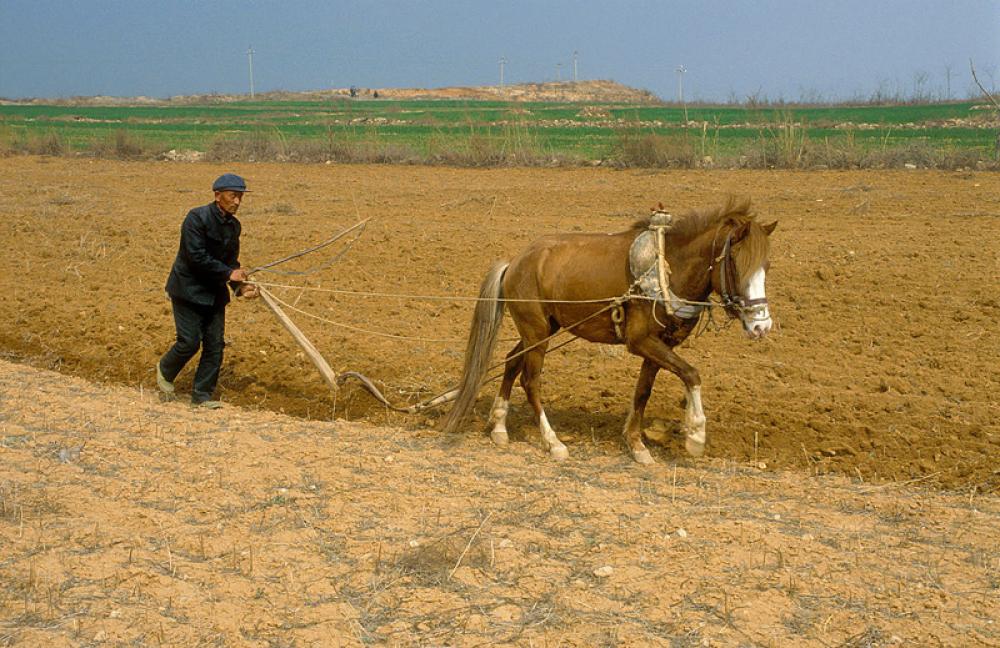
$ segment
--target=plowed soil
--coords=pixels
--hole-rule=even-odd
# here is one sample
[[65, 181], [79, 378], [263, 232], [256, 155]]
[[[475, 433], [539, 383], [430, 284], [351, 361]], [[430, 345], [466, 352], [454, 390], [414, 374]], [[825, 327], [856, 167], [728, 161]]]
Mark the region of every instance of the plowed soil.
[[[751, 195], [762, 220], [778, 219], [767, 291], [779, 329], [762, 344], [746, 341], [736, 326], [693, 339], [681, 353], [702, 372], [711, 456], [814, 474], [832, 471], [869, 480], [912, 480], [961, 489], [995, 490], [1000, 484], [999, 342], [1000, 186], [990, 173], [894, 172], [617, 171], [602, 169], [455, 170], [422, 167], [259, 165], [239, 168], [253, 187], [243, 208], [243, 264], [254, 267], [304, 248], [366, 218], [372, 218], [362, 236], [334, 265], [308, 276], [258, 275], [267, 282], [308, 286], [311, 290], [271, 289], [307, 314], [288, 311], [337, 371], [358, 370], [382, 384], [393, 402], [409, 402], [449, 388], [458, 377], [472, 303], [322, 292], [329, 289], [400, 295], [472, 297], [490, 264], [509, 257], [539, 235], [563, 231], [617, 231], [660, 201], [673, 211], [718, 204], [730, 193]], [[176, 249], [180, 222], [188, 208], [211, 201], [207, 187], [221, 168], [199, 164], [158, 164], [37, 158], [0, 159], [0, 236], [8, 253], [0, 261], [0, 348], [11, 357], [97, 381], [152, 387], [154, 363], [172, 342], [173, 324], [163, 285]], [[227, 402], [317, 419], [345, 418], [422, 429], [435, 425], [437, 413], [421, 417], [391, 414], [352, 385], [335, 396], [261, 301], [238, 301], [228, 310], [227, 355], [219, 396]], [[640, 362], [619, 348], [577, 342], [549, 356], [544, 370], [547, 416], [570, 447], [598, 444], [606, 454], [622, 453], [620, 433]], [[661, 373], [648, 410], [650, 434], [662, 443], [653, 453], [665, 462], [683, 456], [683, 441], [674, 433], [682, 413], [680, 381]], [[518, 387], [510, 427], [515, 440], [538, 445], [540, 440]], [[332, 259], [324, 252], [279, 268], [306, 271]], [[485, 417], [496, 384], [483, 389], [479, 411]], [[179, 388], [188, 389], [193, 368], [180, 375]]]
[[[418, 167], [243, 165], [252, 192], [242, 208], [244, 265], [256, 266], [306, 247], [368, 217], [367, 229], [339, 260], [324, 252], [280, 267], [309, 275], [259, 275], [268, 282], [310, 289], [271, 287], [336, 371], [358, 370], [377, 380], [394, 402], [412, 402], [450, 387], [457, 378], [472, 304], [424, 297], [472, 297], [488, 267], [547, 232], [620, 230], [659, 201], [675, 212], [719, 203], [729, 194], [751, 194], [762, 220], [778, 219], [767, 289], [779, 329], [753, 344], [735, 327], [706, 332], [679, 351], [701, 370], [709, 436], [706, 458], [687, 459], [678, 431], [680, 382], [662, 374], [647, 410], [655, 467], [639, 468], [626, 454], [619, 434], [640, 362], [616, 347], [575, 343], [547, 357], [545, 380], [547, 416], [571, 450], [567, 462], [553, 463], [544, 452], [519, 389], [515, 391], [508, 449], [493, 448], [483, 428], [494, 386], [483, 389], [476, 419], [463, 435], [445, 436], [434, 429], [440, 413], [408, 416], [388, 412], [353, 384], [333, 394], [262, 302], [238, 300], [228, 310], [227, 355], [219, 395], [228, 407], [211, 413], [155, 399], [153, 365], [174, 336], [164, 285], [186, 209], [209, 201], [218, 166], [19, 157], [0, 160], [0, 350], [10, 362], [0, 362], [0, 645], [130, 645], [311, 646], [371, 644], [428, 645], [1000, 645], [997, 546], [1000, 437], [996, 281], [1000, 265], [1000, 184], [989, 173], [885, 172], [614, 171], [606, 169], [455, 170]], [[177, 381], [183, 395], [190, 387], [191, 367]]]

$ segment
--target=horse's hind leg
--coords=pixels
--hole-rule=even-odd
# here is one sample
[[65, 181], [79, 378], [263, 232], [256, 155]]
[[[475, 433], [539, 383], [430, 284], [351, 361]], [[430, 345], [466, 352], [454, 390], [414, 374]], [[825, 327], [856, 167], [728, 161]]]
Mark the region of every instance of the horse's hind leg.
[[633, 404], [626, 421], [623, 432], [626, 443], [636, 462], [645, 465], [653, 464], [654, 460], [643, 442], [641, 430], [644, 412], [647, 403], [657, 374], [660, 368], [657, 363], [647, 358], [643, 362], [636, 385], [633, 400]]
[[522, 371], [524, 363], [524, 356], [522, 352], [524, 345], [522, 340], [507, 355], [502, 383], [491, 410], [491, 419], [493, 423], [493, 428], [491, 432], [491, 439], [498, 445], [506, 445], [508, 441], [508, 434], [506, 426], [506, 419], [508, 411], [512, 388], [514, 381]]
[[546, 445], [551, 456], [557, 460], [565, 460], [568, 456], [568, 451], [565, 445], [559, 440], [547, 419], [541, 401], [541, 373], [547, 345], [544, 344], [529, 351], [524, 357], [524, 366], [521, 381], [529, 402], [534, 409], [542, 438]]

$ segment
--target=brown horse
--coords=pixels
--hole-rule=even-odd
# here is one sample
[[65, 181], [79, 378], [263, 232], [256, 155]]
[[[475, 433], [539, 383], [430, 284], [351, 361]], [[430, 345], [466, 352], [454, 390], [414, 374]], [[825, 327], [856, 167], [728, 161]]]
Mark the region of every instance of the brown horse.
[[649, 229], [650, 219], [638, 221], [627, 231], [611, 234], [561, 234], [539, 239], [508, 263], [497, 263], [485, 277], [473, 318], [458, 395], [444, 422], [444, 430], [454, 432], [463, 426], [473, 408], [496, 343], [504, 308], [508, 309], [521, 339], [507, 357], [501, 387], [492, 407], [492, 440], [502, 446], [508, 442], [506, 419], [513, 382], [519, 376], [549, 452], [554, 459], [566, 459], [568, 452], [547, 421], [541, 398], [541, 373], [549, 338], [562, 328], [587, 341], [622, 345], [643, 359], [623, 437], [636, 461], [645, 465], [654, 462], [641, 437], [642, 416], [658, 370], [666, 369], [678, 376], [686, 388], [686, 411], [683, 425], [688, 453], [697, 456], [703, 453], [706, 437], [698, 371], [672, 350], [694, 331], [701, 309], [712, 292], [718, 293], [729, 316], [740, 320], [749, 338], [765, 337], [772, 325], [764, 290], [770, 235], [777, 223], [761, 226], [750, 212], [750, 200], [731, 198], [719, 208], [691, 212], [674, 220], [665, 233], [665, 257], [669, 267], [669, 312], [663, 299], [652, 299], [638, 292], [630, 263], [630, 251], [637, 238]]

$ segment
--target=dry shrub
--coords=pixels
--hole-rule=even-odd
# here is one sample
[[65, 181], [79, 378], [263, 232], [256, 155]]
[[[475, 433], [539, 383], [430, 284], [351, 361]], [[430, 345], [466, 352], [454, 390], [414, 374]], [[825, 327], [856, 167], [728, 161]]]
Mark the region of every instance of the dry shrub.
[[897, 144], [888, 144], [888, 132], [880, 143], [859, 144], [852, 129], [847, 131], [842, 138], [813, 141], [808, 138], [805, 127], [787, 122], [762, 132], [756, 142], [743, 148], [734, 162], [741, 167], [764, 169], [826, 168], [837, 169], [876, 169], [913, 167], [938, 169], [991, 168], [981, 150], [938, 146], [928, 140], [913, 140]]
[[237, 161], [241, 162], [264, 161], [271, 161], [285, 158], [287, 143], [280, 131], [274, 130], [256, 130], [236, 135], [230, 135], [218, 136], [210, 142], [206, 156], [207, 160], [215, 162]]
[[467, 136], [457, 141], [449, 140], [443, 142], [433, 141], [429, 147], [427, 161], [454, 166], [474, 167], [521, 166], [537, 166], [573, 163], [567, 156], [554, 156], [546, 150], [539, 140], [525, 124], [505, 124], [501, 129], [487, 128], [483, 129], [471, 127]]
[[41, 134], [31, 134], [22, 140], [22, 152], [34, 155], [38, 155], [59, 156], [68, 154], [71, 151], [62, 136], [54, 130], [51, 130]]
[[685, 132], [663, 135], [633, 131], [623, 131], [619, 133], [610, 157], [616, 164], [626, 167], [667, 168], [694, 168], [699, 160], [694, 139]]
[[92, 142], [89, 149], [92, 154], [103, 158], [133, 160], [151, 158], [163, 152], [161, 147], [157, 147], [135, 134], [123, 129], [118, 129], [102, 138]]
[[380, 142], [376, 134], [366, 139], [351, 139], [338, 137], [331, 131], [324, 140], [287, 139], [279, 130], [258, 130], [234, 136], [220, 137], [212, 141], [206, 156], [208, 160], [217, 162], [230, 161], [280, 161], [360, 163], [409, 163], [420, 161], [411, 148], [401, 145]]
[[16, 138], [11, 128], [5, 125], [0, 125], [0, 157], [5, 157], [20, 153], [19, 148], [16, 144]]

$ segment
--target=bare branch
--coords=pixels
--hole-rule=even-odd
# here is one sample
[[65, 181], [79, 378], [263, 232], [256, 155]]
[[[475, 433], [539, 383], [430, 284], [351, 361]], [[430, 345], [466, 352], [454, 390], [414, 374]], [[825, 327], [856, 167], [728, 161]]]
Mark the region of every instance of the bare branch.
[[970, 57], [970, 67], [972, 74], [974, 80], [984, 96], [991, 102], [996, 110], [1000, 111], [1000, 105], [990, 92], [989, 93], [980, 82], [976, 74], [976, 70]]

